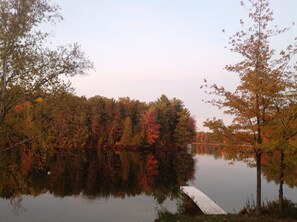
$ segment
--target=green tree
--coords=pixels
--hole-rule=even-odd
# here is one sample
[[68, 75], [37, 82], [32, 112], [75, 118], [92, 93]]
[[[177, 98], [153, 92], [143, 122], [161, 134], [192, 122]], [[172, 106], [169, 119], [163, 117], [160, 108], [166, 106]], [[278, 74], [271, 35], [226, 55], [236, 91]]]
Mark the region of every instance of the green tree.
[[178, 118], [178, 122], [174, 131], [173, 137], [174, 139], [174, 144], [180, 147], [184, 147], [189, 143], [190, 143], [194, 140], [195, 132], [195, 126], [194, 121], [191, 117], [189, 112], [187, 109], [183, 109], [183, 110], [177, 113]]
[[172, 126], [174, 125], [174, 119], [172, 114], [171, 103], [167, 96], [163, 95], [161, 95], [161, 96], [155, 103], [156, 110], [158, 122], [160, 125], [160, 141], [165, 144], [168, 143], [172, 143], [173, 139], [172, 138], [173, 130], [174, 130]]
[[56, 22], [62, 19], [58, 11], [59, 7], [57, 5], [51, 4], [46, 0], [4, 0], [0, 2], [0, 125], [1, 127], [7, 115], [15, 105], [34, 99], [39, 96], [40, 91], [49, 92], [63, 83], [59, 76], [73, 76], [84, 73], [88, 69], [92, 68], [92, 64], [85, 56], [78, 44], [70, 44], [66, 46], [59, 46], [55, 50], [45, 46], [48, 39], [49, 34], [38, 29], [41, 24], [52, 22]]
[[[261, 158], [262, 154], [265, 150], [263, 143], [264, 135], [270, 122], [273, 118], [275, 99], [287, 90], [286, 86], [286, 73], [282, 71], [283, 67], [280, 60], [275, 60], [276, 51], [270, 48], [270, 38], [282, 33], [288, 29], [270, 29], [270, 25], [273, 20], [273, 14], [269, 6], [268, 0], [250, 0], [249, 17], [253, 24], [247, 28], [242, 20], [239, 22], [243, 25], [243, 30], [230, 37], [229, 43], [231, 47], [230, 50], [241, 55], [243, 59], [239, 62], [233, 65], [227, 65], [225, 70], [239, 74], [240, 83], [234, 92], [228, 91], [224, 87], [220, 87], [215, 84], [211, 85], [211, 90], [210, 92], [222, 98], [211, 101], [212, 104], [225, 109], [225, 113], [229, 114], [233, 116], [233, 122], [228, 128], [223, 124], [217, 124], [219, 121], [208, 121], [207, 125], [214, 127], [218, 127], [226, 140], [246, 144], [245, 153], [254, 153], [256, 162], [257, 176], [256, 212], [258, 216], [261, 212]], [[286, 53], [280, 52], [280, 58], [283, 59]], [[244, 6], [244, 2], [240, 3]]]
[[124, 122], [123, 134], [122, 134], [120, 143], [123, 145], [130, 145], [132, 141], [133, 132], [131, 119], [130, 117], [126, 117], [125, 121]]

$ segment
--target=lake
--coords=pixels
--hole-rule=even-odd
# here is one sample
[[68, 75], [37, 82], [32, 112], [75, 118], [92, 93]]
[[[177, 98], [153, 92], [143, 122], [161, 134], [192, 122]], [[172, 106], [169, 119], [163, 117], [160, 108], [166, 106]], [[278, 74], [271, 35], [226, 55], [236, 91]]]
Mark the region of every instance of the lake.
[[[208, 195], [213, 200], [226, 211], [230, 213], [239, 212], [244, 206], [245, 208], [247, 202], [252, 203], [256, 201], [256, 168], [248, 167], [247, 163], [240, 161], [233, 162], [225, 158], [225, 154], [219, 147], [203, 147], [199, 146], [193, 148], [193, 153], [196, 153], [195, 157], [196, 164], [195, 179], [194, 179], [188, 183], [198, 188]], [[266, 176], [262, 174], [262, 202], [265, 202], [278, 199], [278, 185], [272, 180], [268, 180]], [[297, 190], [296, 188], [297, 182], [293, 177], [294, 181], [291, 186], [295, 185], [295, 188], [291, 188], [287, 185], [284, 185], [284, 196], [288, 199], [296, 203], [297, 203]], [[295, 171], [295, 168], [290, 170]]]
[[[223, 153], [216, 148], [191, 149], [194, 153], [169, 149], [159, 149], [138, 151], [115, 151], [81, 150], [54, 150], [43, 152], [38, 150], [24, 149], [0, 154], [0, 171], [1, 177], [0, 192], [1, 196], [0, 205], [0, 221], [123, 221], [155, 221], [158, 209], [166, 208], [173, 212], [177, 209], [176, 202], [180, 186], [186, 184], [195, 186], [204, 192], [228, 212], [237, 212], [245, 205], [248, 200], [251, 202], [255, 196], [255, 168], [248, 167], [246, 163], [238, 161], [231, 165], [229, 160], [225, 160]], [[268, 183], [263, 175], [263, 200], [277, 199], [278, 186], [272, 181]], [[284, 192], [287, 198], [297, 202], [297, 189], [286, 186]]]

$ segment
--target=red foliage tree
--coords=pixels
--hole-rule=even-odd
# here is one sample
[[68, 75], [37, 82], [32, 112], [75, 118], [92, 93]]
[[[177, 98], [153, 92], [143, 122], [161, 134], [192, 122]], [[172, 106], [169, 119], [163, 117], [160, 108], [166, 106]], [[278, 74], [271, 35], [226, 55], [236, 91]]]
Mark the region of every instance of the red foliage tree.
[[151, 145], [156, 142], [156, 141], [159, 137], [159, 133], [160, 125], [157, 121], [156, 118], [156, 114], [155, 109], [154, 107], [150, 107], [148, 110], [144, 111], [145, 112], [141, 115], [140, 122], [142, 127], [143, 133], [145, 137], [148, 144]]

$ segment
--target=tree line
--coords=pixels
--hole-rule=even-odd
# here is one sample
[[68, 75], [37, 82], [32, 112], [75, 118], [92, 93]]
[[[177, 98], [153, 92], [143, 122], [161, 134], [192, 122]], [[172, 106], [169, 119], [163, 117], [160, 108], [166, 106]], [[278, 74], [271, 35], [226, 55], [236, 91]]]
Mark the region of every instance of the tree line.
[[118, 146], [132, 146], [136, 148], [146, 146], [173, 146], [183, 147], [192, 142], [195, 134], [195, 122], [181, 100], [174, 98], [169, 100], [164, 94], [155, 101], [149, 103], [132, 100], [127, 97], [116, 100], [98, 96], [87, 98], [77, 96], [67, 90], [60, 90], [55, 93], [39, 97], [33, 101], [27, 101], [14, 107], [7, 116], [6, 120], [1, 129], [1, 147], [9, 147], [29, 138], [33, 138], [29, 143], [33, 146], [47, 148], [51, 147], [60, 148], [80, 148], [87, 147], [102, 148], [105, 146], [113, 147]]

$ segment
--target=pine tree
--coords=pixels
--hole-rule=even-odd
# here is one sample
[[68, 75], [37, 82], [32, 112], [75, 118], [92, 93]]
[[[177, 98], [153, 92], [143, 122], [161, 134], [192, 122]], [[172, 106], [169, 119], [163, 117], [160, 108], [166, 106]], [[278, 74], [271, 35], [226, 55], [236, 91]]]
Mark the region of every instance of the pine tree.
[[178, 122], [174, 131], [173, 137], [174, 139], [174, 144], [178, 146], [179, 147], [184, 147], [188, 144], [192, 142], [194, 139], [194, 135], [195, 131], [193, 130], [191, 126], [191, 122], [192, 120], [188, 111], [189, 110], [184, 109], [183, 110], [177, 113], [178, 118]]

